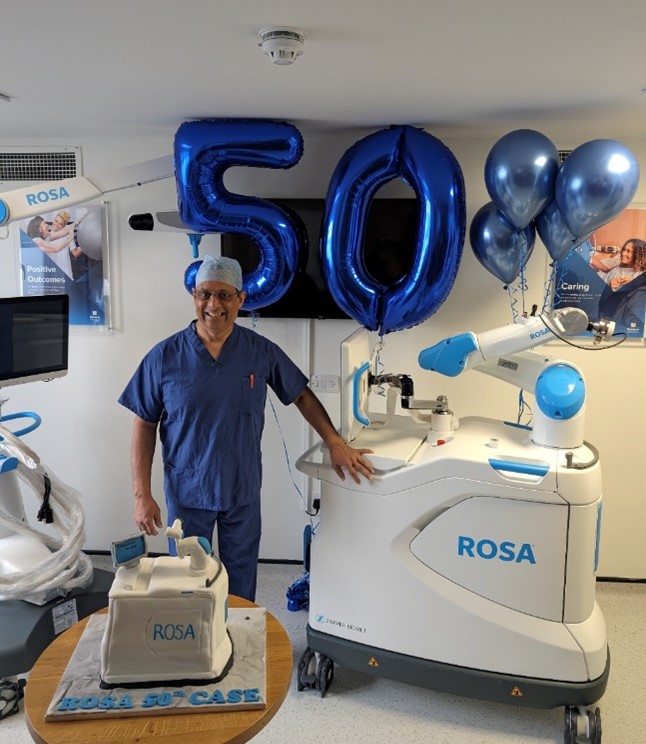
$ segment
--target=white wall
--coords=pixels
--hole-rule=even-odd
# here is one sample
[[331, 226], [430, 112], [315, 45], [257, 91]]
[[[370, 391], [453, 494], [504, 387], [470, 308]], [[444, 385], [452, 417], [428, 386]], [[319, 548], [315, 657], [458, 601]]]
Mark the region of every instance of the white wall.
[[[107, 550], [111, 540], [133, 533], [129, 449], [132, 415], [115, 401], [144, 353], [159, 340], [183, 327], [193, 318], [192, 301], [183, 286], [183, 273], [193, 259], [187, 237], [166, 233], [136, 233], [126, 225], [130, 213], [177, 209], [174, 180], [167, 180], [115, 193], [109, 198], [111, 281], [114, 312], [112, 332], [71, 327], [70, 374], [61, 380], [4, 389], [4, 413], [35, 409], [43, 418], [43, 425], [26, 440], [59, 477], [83, 493], [87, 524], [87, 550]], [[605, 497], [600, 576], [646, 577], [646, 543], [642, 538], [646, 507], [641, 480], [640, 445], [646, 438], [645, 395], [641, 376], [646, 350], [636, 343], [601, 353], [585, 353], [560, 343], [548, 352], [576, 362], [585, 372], [589, 389], [586, 438], [602, 451]], [[440, 310], [424, 324], [386, 336], [382, 358], [388, 371], [409, 373], [415, 378], [417, 398], [430, 398], [446, 393], [457, 416], [482, 415], [515, 421], [517, 390], [476, 373], [451, 381], [421, 371], [417, 365], [417, 352], [446, 336], [462, 330], [482, 331], [512, 321], [509, 300], [499, 281], [485, 271], [475, 259], [467, 241], [454, 289]], [[312, 438], [296, 412], [277, 403], [278, 425], [268, 406], [264, 443], [263, 534], [262, 558], [301, 559], [302, 530], [307, 518], [289, 473], [281, 438], [285, 437], [294, 479], [304, 494], [309, 485], [292, 465]], [[362, 134], [308, 134], [304, 130], [305, 146], [302, 162], [288, 171], [232, 169], [225, 182], [234, 191], [270, 197], [323, 197], [337, 160]], [[308, 374], [338, 374], [339, 342], [358, 326], [351, 321], [260, 320], [255, 329], [278, 342]], [[174, 131], [165, 139], [5, 142], [0, 145], [81, 145], [86, 176], [172, 153]], [[488, 200], [483, 179], [484, 162], [493, 140], [444, 139], [463, 168], [467, 191], [467, 221]], [[543, 304], [546, 253], [538, 243], [528, 267], [527, 304]], [[0, 243], [0, 295], [17, 294], [14, 247], [10, 239]], [[646, 172], [646, 141], [625, 141], [634, 151]], [[338, 395], [320, 396], [337, 424], [339, 419]], [[201, 254], [217, 247], [217, 236], [208, 236], [202, 241]], [[154, 470], [155, 490], [162, 501], [160, 462]], [[409, 193], [402, 183], [388, 186], [388, 195]], [[581, 142], [563, 142], [547, 131], [559, 148], [568, 149]], [[151, 542], [151, 549], [163, 551], [166, 543], [160, 536]], [[635, 200], [646, 203], [646, 180]], [[34, 512], [35, 499], [26, 493], [26, 506]]]

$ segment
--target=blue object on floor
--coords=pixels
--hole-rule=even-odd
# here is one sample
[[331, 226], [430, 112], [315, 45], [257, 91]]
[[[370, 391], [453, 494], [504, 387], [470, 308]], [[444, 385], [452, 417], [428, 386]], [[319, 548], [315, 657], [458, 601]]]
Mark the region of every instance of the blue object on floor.
[[287, 601], [287, 609], [293, 612], [309, 608], [309, 574], [307, 571], [302, 578], [294, 582], [288, 589], [286, 593]]

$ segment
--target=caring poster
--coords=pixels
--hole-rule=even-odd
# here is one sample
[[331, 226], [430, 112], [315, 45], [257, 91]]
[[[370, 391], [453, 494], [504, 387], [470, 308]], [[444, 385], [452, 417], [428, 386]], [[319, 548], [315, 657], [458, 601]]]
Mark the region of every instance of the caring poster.
[[108, 297], [108, 285], [104, 267], [106, 239], [105, 218], [105, 205], [86, 205], [42, 214], [19, 222], [21, 286], [23, 296], [58, 294], [68, 294], [70, 299], [70, 324], [102, 326], [106, 324], [106, 304]]
[[585, 311], [591, 320], [605, 319], [615, 321], [615, 334], [624, 335], [629, 339], [643, 339], [645, 334], [646, 302], [646, 209], [627, 209], [614, 220], [598, 229], [583, 243], [554, 265], [555, 274], [553, 302], [553, 308], [577, 307]]

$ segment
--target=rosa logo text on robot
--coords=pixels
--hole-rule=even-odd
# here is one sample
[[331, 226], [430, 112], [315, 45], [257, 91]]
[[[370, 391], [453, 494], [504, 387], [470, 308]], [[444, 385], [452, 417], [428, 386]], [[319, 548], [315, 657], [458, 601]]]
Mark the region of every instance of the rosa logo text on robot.
[[478, 558], [489, 560], [496, 558], [501, 561], [518, 563], [525, 562], [536, 565], [536, 560], [530, 543], [524, 543], [517, 549], [515, 542], [505, 541], [498, 543], [494, 540], [484, 539], [477, 541], [472, 537], [460, 535], [458, 538], [458, 556], [463, 556], [471, 558]]
[[36, 205], [40, 203], [45, 203], [50, 201], [54, 201], [71, 196], [65, 187], [62, 186], [58, 188], [52, 188], [46, 191], [41, 191], [34, 193], [26, 193], [26, 200], [28, 205]]
[[530, 334], [530, 339], [540, 338], [542, 336], [550, 332], [549, 328], [545, 327], [545, 328]]

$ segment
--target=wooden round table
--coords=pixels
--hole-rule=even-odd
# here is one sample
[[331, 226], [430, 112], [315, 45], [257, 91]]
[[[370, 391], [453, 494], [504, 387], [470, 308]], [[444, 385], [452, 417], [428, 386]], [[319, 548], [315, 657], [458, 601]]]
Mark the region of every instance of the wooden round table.
[[[153, 741], [157, 744], [185, 743], [196, 744], [236, 744], [248, 741], [271, 720], [286, 697], [290, 684], [292, 668], [292, 649], [287, 633], [275, 617], [266, 612], [266, 708], [231, 712], [185, 713], [174, 715], [156, 715], [105, 719], [45, 722], [45, 714], [89, 617], [68, 629], [49, 645], [39, 658], [30, 673], [25, 690], [25, 709], [28, 729], [33, 739], [40, 744], [127, 744]], [[252, 608], [258, 605], [235, 596], [229, 596], [229, 607]]]

